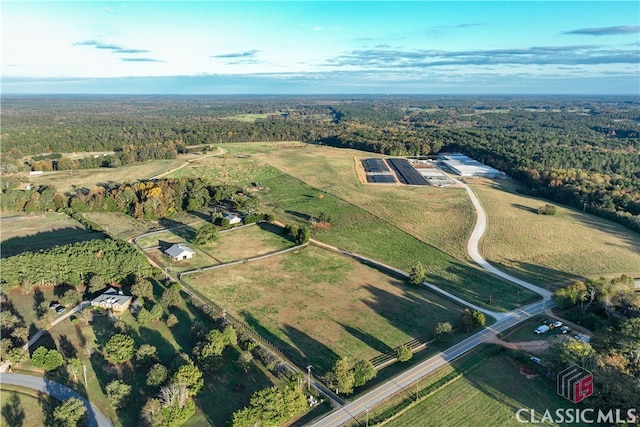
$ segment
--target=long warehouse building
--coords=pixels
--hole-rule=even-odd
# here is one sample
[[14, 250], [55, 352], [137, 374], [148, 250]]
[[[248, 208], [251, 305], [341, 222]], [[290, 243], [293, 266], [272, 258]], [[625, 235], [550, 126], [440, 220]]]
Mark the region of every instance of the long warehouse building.
[[454, 173], [463, 177], [477, 177], [496, 178], [503, 177], [504, 173], [496, 169], [486, 165], [465, 155], [457, 153], [452, 154], [445, 154], [441, 156], [441, 162], [446, 166]]

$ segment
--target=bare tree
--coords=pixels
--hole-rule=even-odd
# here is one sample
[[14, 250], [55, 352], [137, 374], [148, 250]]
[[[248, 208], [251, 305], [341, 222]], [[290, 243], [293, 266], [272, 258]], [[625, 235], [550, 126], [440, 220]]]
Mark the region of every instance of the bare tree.
[[181, 409], [185, 404], [189, 398], [189, 392], [187, 384], [182, 382], [173, 382], [168, 385], [161, 388], [159, 398], [163, 405], [169, 407], [174, 405], [178, 405]]

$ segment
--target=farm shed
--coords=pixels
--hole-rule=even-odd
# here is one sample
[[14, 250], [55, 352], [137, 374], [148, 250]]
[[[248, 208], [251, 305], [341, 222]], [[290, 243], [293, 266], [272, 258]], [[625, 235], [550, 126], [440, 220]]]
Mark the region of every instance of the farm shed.
[[174, 261], [178, 261], [193, 258], [196, 253], [192, 250], [186, 246], [181, 244], [175, 244], [165, 250], [165, 254], [170, 257]]

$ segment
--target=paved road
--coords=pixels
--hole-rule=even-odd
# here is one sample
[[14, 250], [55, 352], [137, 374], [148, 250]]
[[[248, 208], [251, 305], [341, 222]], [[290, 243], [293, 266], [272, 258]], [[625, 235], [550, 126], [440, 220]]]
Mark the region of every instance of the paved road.
[[537, 293], [546, 299], [550, 298], [552, 294], [550, 291], [510, 275], [498, 269], [485, 260], [480, 253], [479, 248], [479, 242], [486, 230], [487, 222], [487, 216], [474, 192], [468, 185], [460, 181], [456, 180], [467, 192], [476, 212], [477, 220], [471, 235], [467, 243], [467, 252], [473, 260], [484, 269], [495, 275], [533, 291]]
[[58, 400], [63, 401], [71, 397], [75, 397], [82, 400], [87, 410], [87, 426], [92, 427], [112, 427], [113, 425], [104, 415], [95, 408], [83, 397], [73, 390], [61, 384], [38, 377], [27, 375], [8, 373], [2, 373], [0, 376], [0, 383], [16, 385], [40, 391], [50, 395]]
[[400, 391], [416, 383], [422, 378], [493, 337], [497, 334], [508, 329], [532, 316], [543, 312], [553, 305], [550, 301], [545, 300], [512, 312], [507, 316], [500, 320], [490, 327], [483, 330], [460, 342], [397, 376], [348, 404], [336, 410], [312, 425], [312, 427], [337, 427], [363, 413], [380, 402], [390, 397]]
[[[408, 370], [402, 373], [352, 402], [336, 410], [312, 425], [312, 427], [320, 427], [339, 426], [358, 416], [377, 404], [418, 381], [422, 378], [505, 330], [517, 324], [554, 306], [551, 300], [552, 292], [512, 276], [499, 270], [487, 262], [480, 254], [478, 246], [480, 240], [486, 229], [487, 217], [479, 201], [469, 186], [459, 181], [455, 180], [463, 186], [468, 193], [477, 215], [477, 219], [467, 246], [467, 250], [471, 258], [484, 269], [495, 275], [531, 290], [542, 296], [543, 300], [523, 308], [506, 313], [491, 313], [498, 321], [490, 327], [483, 330]], [[446, 292], [425, 281], [425, 285], [441, 293]], [[457, 297], [449, 295], [456, 300], [463, 303], [470, 304]], [[486, 309], [477, 308], [485, 313]], [[355, 255], [342, 251], [347, 255]], [[398, 270], [402, 275], [407, 274]]]

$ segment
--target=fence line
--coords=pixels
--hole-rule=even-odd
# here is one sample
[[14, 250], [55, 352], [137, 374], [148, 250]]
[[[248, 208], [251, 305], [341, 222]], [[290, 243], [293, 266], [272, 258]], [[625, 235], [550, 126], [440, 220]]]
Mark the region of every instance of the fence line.
[[305, 244], [295, 246], [282, 250], [259, 256], [248, 258], [238, 260], [214, 265], [210, 266], [186, 271], [178, 274], [179, 278], [185, 275], [202, 272], [210, 270], [215, 269], [251, 262], [259, 260], [278, 255], [299, 249], [308, 245], [308, 243], [303, 243]]

